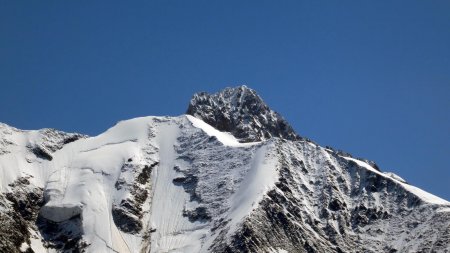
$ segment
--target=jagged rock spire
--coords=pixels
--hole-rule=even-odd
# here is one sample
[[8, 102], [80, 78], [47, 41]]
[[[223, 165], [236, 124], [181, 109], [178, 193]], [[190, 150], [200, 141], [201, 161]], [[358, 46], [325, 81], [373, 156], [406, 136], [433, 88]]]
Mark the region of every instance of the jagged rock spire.
[[209, 94], [205, 92], [196, 93], [191, 100], [186, 114], [188, 114], [201, 119], [221, 131], [225, 131], [231, 133], [242, 142], [249, 142], [265, 140], [275, 136], [289, 140], [298, 140], [300, 138], [289, 124], [282, 116], [270, 109], [256, 92], [244, 85], [233, 88], [227, 88], [214, 94]]

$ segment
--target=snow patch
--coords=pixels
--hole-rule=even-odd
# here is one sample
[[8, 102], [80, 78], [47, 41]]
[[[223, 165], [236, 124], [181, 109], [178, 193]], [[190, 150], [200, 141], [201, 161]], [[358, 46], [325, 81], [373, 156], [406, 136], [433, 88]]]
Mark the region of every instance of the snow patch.
[[194, 127], [202, 129], [207, 135], [216, 137], [223, 145], [227, 146], [238, 147], [242, 147], [251, 146], [260, 143], [260, 142], [241, 143], [231, 134], [226, 132], [222, 132], [216, 129], [210, 125], [200, 119], [194, 117], [190, 115], [186, 115], [186, 116], [191, 123], [192, 123]]
[[407, 183], [406, 180], [405, 180], [396, 174], [392, 172], [382, 172], [389, 177], [390, 177], [394, 179], [403, 183]]
[[24, 241], [21, 245], [19, 250], [22, 252], [26, 252], [29, 248], [30, 246], [25, 242]]
[[259, 203], [263, 198], [267, 191], [273, 188], [278, 179], [278, 172], [277, 167], [278, 161], [276, 157], [270, 157], [271, 152], [267, 152], [269, 148], [273, 148], [274, 144], [273, 142], [269, 145], [261, 146], [256, 152], [253, 158], [252, 164], [250, 169], [240, 185], [241, 185], [232, 197], [229, 218], [231, 219], [229, 232], [232, 232], [236, 230], [238, 224], [257, 207]]

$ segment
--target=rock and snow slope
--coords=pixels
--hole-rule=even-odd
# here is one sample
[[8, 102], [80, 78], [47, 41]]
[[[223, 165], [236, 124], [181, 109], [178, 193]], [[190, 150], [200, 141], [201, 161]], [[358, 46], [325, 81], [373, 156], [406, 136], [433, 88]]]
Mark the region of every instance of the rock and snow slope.
[[50, 129], [35, 131], [24, 131], [0, 124], [0, 252], [450, 252], [450, 203], [408, 184], [392, 173], [383, 173], [373, 164], [330, 149], [323, 148], [297, 135], [283, 118], [268, 108], [253, 90], [243, 86], [228, 89], [213, 95], [202, 93], [195, 95], [189, 105], [188, 114], [176, 117], [143, 117], [120, 122], [99, 136], [93, 137], [65, 133]]

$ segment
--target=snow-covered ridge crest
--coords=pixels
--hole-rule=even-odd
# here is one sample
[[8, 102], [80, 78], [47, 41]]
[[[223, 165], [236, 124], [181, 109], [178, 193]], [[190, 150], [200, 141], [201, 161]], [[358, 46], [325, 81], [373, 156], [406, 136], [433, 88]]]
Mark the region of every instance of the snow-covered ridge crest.
[[399, 184], [404, 188], [418, 197], [426, 202], [433, 204], [444, 205], [449, 205], [450, 207], [450, 202], [431, 194], [411, 185], [407, 184], [402, 178], [392, 173], [382, 173], [377, 170], [365, 162], [357, 159], [341, 156], [345, 159], [356, 163], [360, 166], [366, 168], [366, 169], [383, 177], [389, 178], [389, 179], [393, 180]]

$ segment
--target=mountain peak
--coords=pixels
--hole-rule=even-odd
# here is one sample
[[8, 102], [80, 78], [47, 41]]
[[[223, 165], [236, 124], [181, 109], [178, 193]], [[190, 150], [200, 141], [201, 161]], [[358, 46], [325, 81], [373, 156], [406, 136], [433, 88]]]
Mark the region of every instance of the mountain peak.
[[[122, 121], [98, 136], [92, 137], [66, 133], [52, 129], [30, 130], [11, 130], [0, 123], [0, 252], [187, 252], [213, 252], [217, 253], [236, 252], [426, 252], [448, 252], [450, 248], [450, 203], [407, 183], [400, 177], [392, 173], [382, 173], [368, 161], [351, 157], [347, 153], [325, 148], [307, 141], [271, 141], [239, 143], [228, 133], [220, 132], [217, 128], [230, 132], [244, 141], [254, 141], [277, 137], [296, 140], [300, 138], [284, 120], [267, 106], [255, 91], [245, 86], [226, 89], [215, 94], [199, 93], [193, 96], [188, 112], [198, 118], [188, 115], [173, 117], [143, 117]], [[201, 120], [209, 120], [210, 125]]]
[[300, 138], [286, 120], [279, 114], [269, 108], [256, 91], [244, 85], [236, 87], [228, 88], [213, 94], [205, 92], [201, 92], [194, 94], [189, 104], [187, 113], [204, 121], [221, 131], [229, 132], [242, 142], [252, 142], [265, 140], [274, 137], [278, 137], [290, 140], [298, 140]]

